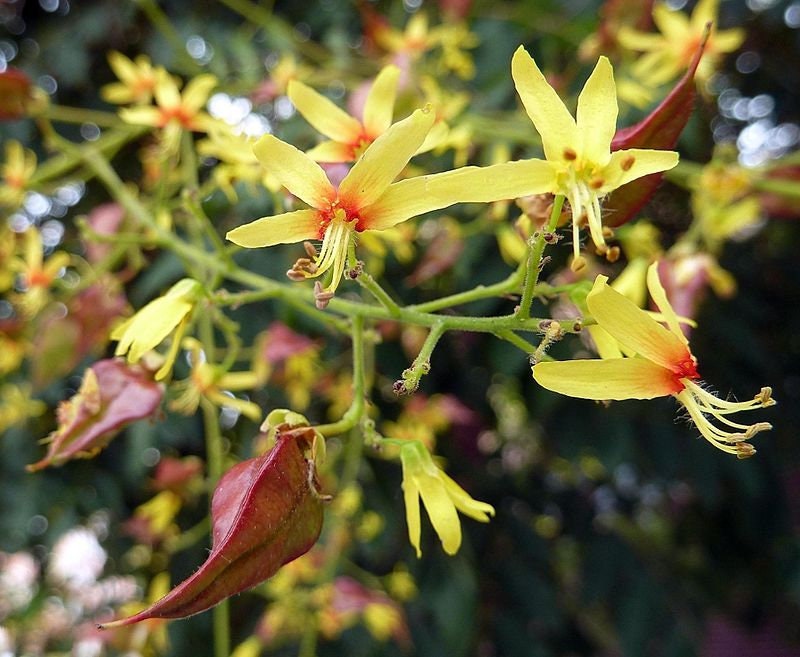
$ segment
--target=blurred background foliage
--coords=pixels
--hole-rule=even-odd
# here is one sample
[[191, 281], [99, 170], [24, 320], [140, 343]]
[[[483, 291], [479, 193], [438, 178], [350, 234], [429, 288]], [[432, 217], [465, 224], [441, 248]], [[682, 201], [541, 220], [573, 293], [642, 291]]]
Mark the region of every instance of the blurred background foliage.
[[[614, 403], [612, 408], [558, 396], [536, 388], [527, 361], [508, 345], [481, 334], [451, 334], [437, 351], [419, 394], [452, 396], [463, 408], [437, 443], [450, 474], [476, 498], [492, 503], [499, 512], [490, 524], [463, 523], [468, 539], [456, 557], [445, 557], [431, 532], [424, 533], [425, 559], [417, 561], [407, 543], [398, 466], [379, 460], [367, 461], [361, 473], [365, 504], [385, 517], [384, 533], [356, 550], [355, 566], [383, 576], [402, 560], [416, 579], [419, 594], [405, 604], [411, 643], [378, 643], [360, 626], [319, 647], [319, 655], [523, 656], [602, 655], [652, 656], [800, 655], [800, 336], [800, 225], [796, 219], [769, 218], [748, 241], [728, 243], [719, 261], [739, 282], [738, 294], [727, 300], [708, 295], [699, 313], [692, 343], [704, 377], [721, 391], [746, 396], [762, 385], [773, 385], [779, 405], [769, 416], [775, 430], [759, 438], [757, 457], [741, 462], [710, 448], [679, 418], [672, 400]], [[287, 51], [328, 73], [331, 92], [341, 71], [365, 78], [375, 73], [353, 54], [362, 42], [363, 11], [347, 0], [275, 1], [268, 30], [243, 19], [236, 1], [3, 0], [0, 4], [0, 49], [8, 63], [23, 69], [60, 104], [107, 110], [97, 90], [113, 79], [105, 53], [145, 54], [185, 78], [207, 70], [244, 95], [264, 81], [267, 64]], [[24, 467], [42, 457], [38, 440], [54, 428], [51, 414], [8, 429], [0, 439], [0, 553], [30, 552], [44, 564], [59, 538], [74, 526], [93, 526], [106, 552], [105, 576], [137, 572], [129, 557], [136, 541], [120, 527], [151, 494], [145, 484], [160, 456], [203, 455], [202, 422], [170, 413], [164, 422], [135, 424], [96, 458], [29, 475]], [[581, 42], [597, 28], [600, 3], [589, 0], [514, 2], [473, 1], [468, 20], [480, 43], [472, 52], [476, 76], [458, 82], [470, 95], [470, 109], [488, 114], [516, 103], [508, 66], [512, 51], [523, 42], [551, 67], [585, 67], [574, 55]], [[767, 96], [773, 100], [769, 118], [777, 123], [800, 123], [800, 4], [785, 1], [722, 2], [722, 25], [743, 25], [748, 35], [741, 50], [728, 58], [716, 84], [718, 98]], [[470, 240], [448, 273], [402, 293], [409, 303], [499, 280], [506, 270], [489, 235]], [[705, 98], [679, 144], [683, 154], [699, 163], [710, 159], [715, 140], [734, 139], [759, 118], [730, 112], [713, 98]], [[330, 339], [287, 309], [266, 304], [246, 307], [234, 315], [245, 330], [245, 338], [278, 319], [322, 342]], [[169, 624], [170, 655], [208, 654], [211, 637], [209, 614]], [[669, 237], [687, 226], [688, 194], [667, 182], [648, 211]], [[408, 353], [389, 339], [377, 350], [385, 418], [397, 418], [403, 406], [390, 394], [392, 380], [408, 365]], [[233, 207], [219, 194], [205, 208], [223, 229], [263, 213], [266, 197], [254, 192]], [[129, 285], [128, 297], [138, 305], [173, 280], [175, 262], [159, 257]], [[234, 645], [252, 633], [265, 604], [256, 594], [245, 594], [232, 600]], [[76, 243], [72, 219], [108, 199], [91, 185], [63, 219], [65, 244]], [[368, 2], [397, 27], [419, 6], [437, 16], [437, 3]], [[206, 545], [201, 541], [168, 561], [174, 582], [187, 575], [203, 560]], [[36, 392], [51, 408], [78, 387], [80, 368]], [[279, 277], [291, 259], [252, 251], [241, 261], [254, 270]], [[255, 428], [241, 421], [226, 431], [232, 455], [249, 456]], [[32, 122], [18, 121], [0, 126], [3, 139], [14, 137], [41, 151]], [[176, 523], [184, 530], [201, 523], [206, 511], [202, 498], [183, 509]], [[20, 614], [38, 614], [55, 593], [43, 584]], [[386, 279], [402, 289], [410, 268], [389, 256]], [[260, 402], [265, 408], [285, 405], [282, 389], [273, 386]], [[133, 148], [114, 161], [122, 172], [139, 167]], [[92, 127], [64, 128], [75, 140]], [[479, 312], [497, 311], [488, 300], [474, 307]], [[291, 643], [269, 654], [295, 654]], [[625, 124], [642, 116], [629, 109]], [[68, 639], [57, 654], [70, 654]]]

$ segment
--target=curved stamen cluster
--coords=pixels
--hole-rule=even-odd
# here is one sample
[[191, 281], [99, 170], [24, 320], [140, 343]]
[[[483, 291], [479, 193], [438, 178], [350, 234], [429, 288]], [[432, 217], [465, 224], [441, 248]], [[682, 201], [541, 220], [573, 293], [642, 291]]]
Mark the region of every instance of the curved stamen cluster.
[[329, 270], [333, 272], [331, 283], [327, 291], [334, 292], [342, 277], [347, 259], [352, 234], [355, 228], [356, 221], [348, 219], [346, 212], [341, 209], [336, 209], [330, 221], [325, 230], [320, 252], [315, 261], [316, 271], [310, 276], [320, 276]]
[[[704, 438], [716, 447], [728, 453], [734, 454], [739, 458], [746, 458], [755, 454], [756, 450], [750, 443], [746, 442], [759, 432], [772, 429], [772, 425], [766, 421], [747, 425], [731, 421], [725, 416], [736, 413], [771, 406], [777, 402], [771, 397], [771, 387], [764, 387], [753, 399], [743, 402], [736, 402], [720, 399], [689, 379], [681, 379], [685, 386], [684, 390], [674, 395], [684, 407]], [[713, 421], [728, 427], [734, 431], [717, 426]]]

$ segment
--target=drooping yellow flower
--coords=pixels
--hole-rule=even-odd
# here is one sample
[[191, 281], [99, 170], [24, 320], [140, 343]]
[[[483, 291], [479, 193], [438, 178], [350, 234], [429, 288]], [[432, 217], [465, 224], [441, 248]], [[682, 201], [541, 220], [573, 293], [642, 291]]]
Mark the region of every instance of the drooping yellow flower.
[[107, 102], [117, 104], [132, 104], [145, 105], [150, 103], [161, 78], [169, 75], [163, 67], [154, 67], [148, 57], [140, 54], [133, 60], [118, 52], [113, 51], [108, 54], [108, 63], [120, 82], [107, 83], [101, 90], [101, 97]]
[[174, 332], [172, 342], [163, 364], [154, 377], [158, 380], [162, 379], [170, 372], [178, 353], [182, 337], [187, 327], [189, 316], [201, 294], [201, 285], [193, 279], [186, 278], [179, 281], [164, 295], [153, 300], [140, 309], [137, 313], [115, 328], [111, 334], [111, 339], [119, 341], [114, 355], [119, 356], [127, 353], [128, 363], [135, 363]]
[[288, 83], [288, 96], [297, 109], [312, 126], [329, 139], [306, 152], [308, 156], [319, 162], [354, 162], [372, 142], [391, 126], [400, 70], [395, 66], [386, 66], [378, 74], [366, 98], [361, 121], [351, 116], [326, 97], [296, 79]]
[[[540, 362], [533, 367], [533, 378], [546, 389], [573, 397], [600, 400], [646, 399], [672, 395], [684, 407], [704, 438], [721, 450], [745, 458], [755, 454], [755, 449], [747, 441], [757, 433], [772, 428], [766, 421], [744, 426], [727, 418], [731, 414], [774, 405], [770, 388], [765, 387], [751, 400], [739, 402], [720, 399], [708, 391], [698, 380], [697, 362], [679, 325], [679, 319], [668, 300], [657, 274], [657, 262], [648, 269], [648, 288], [667, 325], [663, 325], [607, 284], [607, 276], [598, 276], [587, 299], [588, 309], [596, 321], [619, 345], [615, 353], [605, 353], [603, 359], [578, 360], [561, 362]], [[623, 352], [634, 356], [623, 358]]]
[[15, 209], [21, 205], [25, 198], [30, 180], [36, 169], [37, 160], [34, 152], [24, 148], [17, 140], [7, 140], [5, 147], [5, 159], [0, 169], [0, 207]]
[[342, 277], [355, 234], [369, 230], [385, 230], [420, 214], [461, 202], [487, 202], [545, 191], [550, 177], [548, 164], [538, 160], [517, 161], [483, 168], [467, 167], [442, 173], [416, 177], [392, 183], [424, 141], [434, 122], [434, 114], [426, 108], [393, 125], [368, 147], [336, 189], [320, 166], [304, 153], [271, 135], [264, 135], [253, 149], [263, 166], [273, 173], [287, 190], [312, 207], [254, 220], [229, 232], [227, 238], [240, 246], [254, 248], [312, 240], [322, 240], [321, 251], [312, 259], [300, 259], [290, 274], [296, 279], [328, 275], [327, 293], [335, 291]]
[[583, 268], [585, 261], [579, 254], [581, 221], [585, 214], [592, 239], [600, 255], [608, 251], [603, 232], [601, 200], [613, 190], [641, 177], [669, 169], [678, 163], [678, 153], [645, 149], [632, 149], [610, 152], [611, 141], [616, 131], [618, 107], [612, 67], [608, 59], [601, 56], [578, 98], [576, 119], [572, 116], [525, 49], [520, 46], [512, 58], [512, 75], [518, 92], [528, 115], [541, 136], [545, 155], [551, 171], [550, 193], [563, 195], [570, 201], [573, 223], [574, 271]]
[[444, 472], [435, 465], [428, 450], [419, 441], [412, 441], [401, 446], [400, 455], [403, 473], [403, 487], [410, 544], [415, 548], [418, 557], [421, 557], [420, 540], [421, 534], [420, 497], [426, 510], [447, 554], [452, 555], [458, 551], [462, 537], [458, 511], [480, 522], [489, 522], [489, 516], [494, 516], [494, 508], [489, 504], [475, 500]]
[[181, 131], [206, 132], [215, 121], [206, 112], [202, 111], [212, 90], [217, 84], [217, 79], [211, 74], [202, 74], [190, 80], [181, 91], [171, 75], [162, 75], [158, 77], [153, 93], [156, 106], [123, 108], [119, 112], [120, 117], [127, 123], [156, 127], [163, 130], [163, 143], [166, 150], [173, 151], [177, 148]]
[[625, 48], [646, 53], [634, 65], [633, 72], [636, 77], [651, 86], [658, 86], [676, 78], [685, 73], [702, 43], [709, 25], [710, 29], [703, 56], [696, 73], [698, 80], [707, 80], [714, 71], [721, 55], [735, 50], [744, 42], [745, 31], [739, 28], [717, 31], [719, 0], [699, 0], [690, 17], [678, 10], [670, 9], [666, 3], [657, 3], [653, 10], [653, 19], [661, 34], [644, 33], [623, 25], [618, 34], [619, 41]]

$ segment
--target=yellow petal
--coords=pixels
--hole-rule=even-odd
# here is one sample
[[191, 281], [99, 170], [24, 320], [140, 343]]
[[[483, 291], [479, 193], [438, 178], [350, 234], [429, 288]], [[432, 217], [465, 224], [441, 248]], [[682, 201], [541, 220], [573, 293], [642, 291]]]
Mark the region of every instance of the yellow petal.
[[435, 119], [434, 113], [427, 109], [414, 111], [412, 115], [393, 125], [369, 146], [344, 179], [339, 187], [339, 198], [356, 208], [362, 208], [376, 201], [399, 174], [423, 142]]
[[391, 65], [383, 68], [375, 79], [364, 104], [363, 123], [368, 135], [375, 137], [386, 131], [391, 125], [400, 71], [398, 67]]
[[689, 343], [680, 327], [679, 319], [668, 299], [668, 298], [658, 275], [658, 262], [654, 262], [649, 267], [647, 273], [647, 286], [651, 296], [670, 330], [674, 334], [685, 344]]
[[181, 105], [186, 109], [193, 112], [198, 110], [205, 105], [212, 90], [217, 85], [217, 81], [216, 77], [210, 74], [202, 74], [191, 79], [184, 89], [182, 95]]
[[679, 160], [679, 154], [673, 151], [663, 151], [648, 149], [629, 149], [612, 152], [611, 159], [600, 175], [604, 183], [600, 191], [606, 193], [641, 177], [671, 169], [676, 166]]
[[695, 34], [702, 34], [705, 28], [706, 24], [711, 23], [715, 26], [718, 22], [719, 0], [699, 0], [693, 9], [689, 23], [692, 29]]
[[653, 9], [652, 16], [655, 24], [668, 43], [684, 43], [691, 30], [690, 21], [688, 17], [680, 11], [669, 9], [665, 3], [657, 3]]
[[108, 53], [107, 58], [110, 66], [117, 78], [124, 82], [129, 83], [135, 82], [139, 76], [135, 65], [129, 58], [117, 51], [112, 51]]
[[442, 480], [448, 494], [454, 503], [458, 511], [475, 520], [481, 522], [489, 522], [489, 516], [495, 516], [495, 510], [493, 506], [487, 503], [476, 500], [473, 498], [451, 478], [445, 472], [440, 471], [439, 476]]
[[357, 140], [362, 131], [362, 126], [360, 122], [348, 114], [329, 99], [301, 82], [297, 80], [290, 80], [288, 87], [288, 96], [299, 112], [315, 129], [330, 139], [344, 143], [352, 143]]
[[309, 205], [316, 208], [324, 208], [330, 204], [336, 193], [322, 168], [304, 153], [293, 146], [280, 140], [273, 135], [268, 134], [261, 137], [252, 150], [263, 166], [279, 180], [280, 184]]
[[521, 45], [512, 57], [512, 75], [518, 93], [528, 115], [541, 136], [545, 154], [548, 160], [559, 161], [563, 159], [565, 148], [574, 149], [579, 147], [576, 122], [554, 89], [550, 86], [534, 61]]
[[559, 362], [540, 362], [533, 367], [533, 377], [539, 385], [554, 392], [573, 397], [597, 400], [650, 399], [679, 392], [683, 387], [672, 372], [649, 361], [642, 358], [618, 358], [606, 360], [578, 360]]
[[101, 98], [107, 102], [115, 104], [123, 104], [135, 100], [129, 87], [122, 83], [117, 82], [108, 84], [102, 87], [100, 91]]
[[154, 90], [154, 94], [158, 105], [164, 108], [171, 108], [178, 107], [181, 103], [181, 97], [175, 80], [170, 75], [164, 75], [159, 78]]
[[362, 219], [368, 229], [381, 230], [391, 227], [414, 216], [460, 202], [473, 202], [484, 203], [552, 191], [555, 186], [555, 174], [551, 164], [542, 160], [523, 160], [484, 167], [466, 167], [442, 173], [408, 179], [392, 184], [375, 204], [364, 209], [362, 213]]
[[120, 339], [115, 354], [121, 355], [128, 351], [128, 362], [137, 362], [146, 352], [151, 350], [164, 340], [191, 310], [193, 304], [184, 300], [175, 299], [164, 296], [151, 301], [136, 313], [129, 321], [122, 325], [125, 331], [115, 330], [112, 334], [112, 339]]
[[656, 50], [664, 47], [664, 38], [661, 34], [646, 33], [635, 30], [627, 26], [621, 26], [617, 34], [617, 39], [624, 48], [640, 52]]
[[610, 155], [610, 144], [615, 132], [618, 113], [617, 98], [612, 66], [606, 57], [600, 57], [593, 71], [580, 94], [577, 106], [577, 129], [583, 140], [581, 155], [588, 160], [601, 166], [608, 162]]
[[321, 143], [306, 152], [306, 155], [317, 162], [334, 163], [349, 162], [353, 160], [353, 148], [347, 144], [329, 140]]
[[401, 460], [403, 472], [403, 479], [402, 486], [406, 511], [406, 517], [409, 537], [409, 541], [415, 549], [418, 558], [421, 557], [420, 541], [421, 533], [421, 526], [419, 492], [414, 479], [411, 473], [412, 467], [402, 457], [403, 450], [401, 450]]
[[677, 371], [691, 357], [687, 347], [682, 340], [660, 324], [627, 298], [606, 284], [604, 276], [598, 276], [592, 290], [587, 297], [587, 305], [596, 322], [623, 346], [668, 370]]
[[319, 237], [320, 224], [318, 211], [311, 209], [305, 209], [273, 216], [261, 218], [233, 229], [226, 234], [226, 238], [238, 245], [248, 248], [258, 248], [287, 243], [294, 243]]
[[715, 33], [711, 39], [710, 51], [717, 53], [725, 53], [733, 51], [739, 48], [744, 41], [746, 33], [743, 29], [737, 28]]
[[436, 476], [426, 471], [415, 476], [422, 500], [434, 528], [441, 541], [445, 552], [450, 555], [456, 554], [460, 546], [462, 537], [460, 522], [453, 502], [447, 492], [438, 470]]
[[137, 107], [135, 108], [126, 108], [119, 110], [119, 116], [124, 122], [135, 125], [143, 125], [147, 126], [160, 127], [162, 119], [162, 114], [156, 107]]
[[599, 325], [596, 324], [586, 327], [595, 345], [597, 352], [601, 359], [614, 359], [623, 357], [619, 344], [608, 332]]

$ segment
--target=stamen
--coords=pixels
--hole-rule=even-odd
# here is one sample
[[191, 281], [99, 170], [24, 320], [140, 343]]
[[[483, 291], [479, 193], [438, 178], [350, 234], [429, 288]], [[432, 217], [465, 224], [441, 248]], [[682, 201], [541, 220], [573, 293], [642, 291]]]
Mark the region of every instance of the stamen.
[[[749, 425], [739, 423], [728, 419], [726, 415], [741, 411], [752, 410], [763, 407], [771, 402], [771, 390], [765, 388], [752, 400], [745, 402], [732, 402], [718, 398], [690, 379], [684, 378], [680, 381], [686, 386], [676, 397], [684, 407], [704, 438], [723, 451], [734, 454], [739, 458], [746, 458], [755, 454], [755, 449], [746, 442], [758, 433], [771, 429], [772, 425], [767, 422], [759, 422]], [[711, 418], [735, 431], [728, 431], [713, 424]]]
[[577, 159], [577, 155], [576, 151], [570, 148], [565, 148], [563, 152], [563, 158], [569, 161], [573, 161]]

